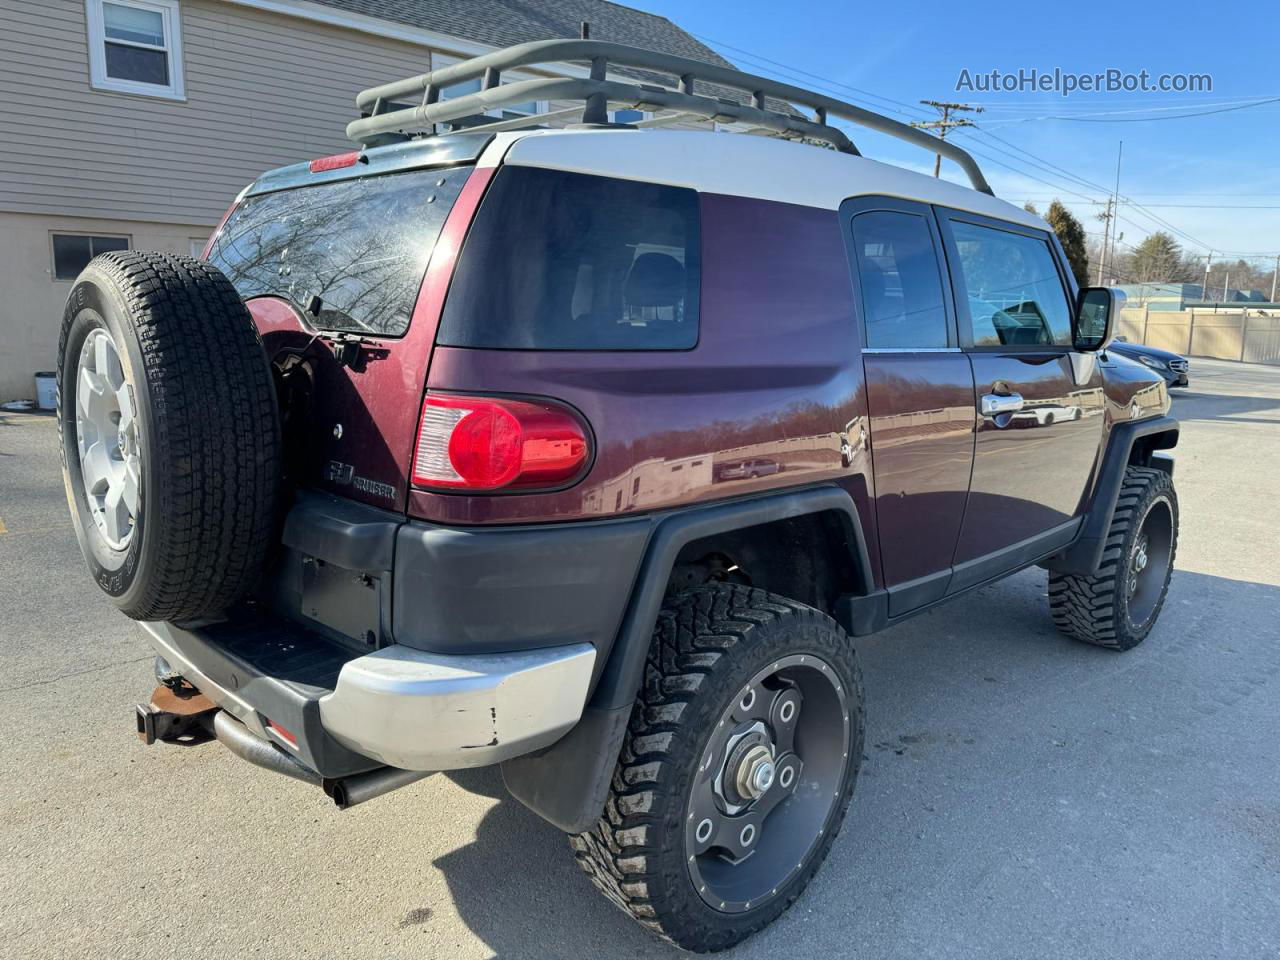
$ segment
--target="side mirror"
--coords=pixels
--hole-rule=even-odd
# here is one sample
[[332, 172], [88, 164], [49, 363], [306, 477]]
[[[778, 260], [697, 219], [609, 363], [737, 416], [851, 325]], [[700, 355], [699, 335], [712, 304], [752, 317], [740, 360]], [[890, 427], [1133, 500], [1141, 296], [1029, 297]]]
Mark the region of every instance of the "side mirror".
[[1074, 330], [1074, 349], [1083, 352], [1093, 352], [1102, 348], [1109, 340], [1126, 298], [1124, 292], [1111, 287], [1088, 287], [1079, 292]]

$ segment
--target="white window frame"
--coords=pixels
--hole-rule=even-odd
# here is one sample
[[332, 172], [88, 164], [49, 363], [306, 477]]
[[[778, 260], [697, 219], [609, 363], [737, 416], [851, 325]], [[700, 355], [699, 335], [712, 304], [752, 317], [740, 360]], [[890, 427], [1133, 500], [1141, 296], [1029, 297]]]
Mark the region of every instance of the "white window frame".
[[[98, 90], [176, 100], [186, 100], [181, 38], [181, 14], [179, 0], [85, 0], [87, 25], [90, 78], [91, 87]], [[165, 45], [161, 47], [115, 40], [110, 42], [152, 50], [163, 50], [167, 57], [170, 81], [167, 85], [153, 84], [108, 77], [106, 63], [106, 43], [103, 2], [111, 2], [123, 6], [159, 13], [162, 17]]]

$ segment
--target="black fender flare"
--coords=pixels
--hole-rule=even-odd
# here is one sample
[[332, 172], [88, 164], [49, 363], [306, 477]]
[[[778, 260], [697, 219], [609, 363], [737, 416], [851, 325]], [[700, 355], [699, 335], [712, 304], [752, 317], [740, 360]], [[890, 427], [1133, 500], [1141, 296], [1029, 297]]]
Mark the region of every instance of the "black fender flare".
[[1046, 560], [1041, 565], [1052, 572], [1088, 576], [1096, 572], [1101, 560], [1126, 468], [1133, 463], [1133, 452], [1136, 446], [1142, 450], [1141, 463], [1173, 473], [1174, 463], [1172, 457], [1154, 452], [1175, 447], [1179, 434], [1179, 421], [1166, 415], [1138, 421], [1127, 421], [1115, 424], [1111, 431], [1080, 531], [1070, 546]]
[[689, 543], [712, 535], [805, 515], [833, 512], [841, 519], [859, 578], [858, 588], [864, 595], [874, 592], [874, 582], [864, 530], [852, 495], [841, 487], [826, 485], [683, 509], [656, 516], [616, 639], [580, 722], [558, 742], [541, 751], [502, 763], [503, 780], [512, 795], [552, 824], [571, 834], [592, 828], [601, 814], [631, 712], [643, 678], [645, 662], [671, 571], [682, 548]]

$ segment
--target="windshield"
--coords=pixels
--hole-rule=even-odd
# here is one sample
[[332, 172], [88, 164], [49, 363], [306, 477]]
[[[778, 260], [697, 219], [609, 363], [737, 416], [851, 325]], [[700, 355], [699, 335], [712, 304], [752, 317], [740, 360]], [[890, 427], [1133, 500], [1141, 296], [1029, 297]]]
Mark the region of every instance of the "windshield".
[[228, 219], [208, 258], [231, 279], [243, 299], [278, 295], [306, 311], [319, 298], [313, 322], [320, 329], [398, 336], [406, 332], [425, 270], [441, 228], [471, 168], [457, 167], [355, 179], [253, 196], [243, 201]]

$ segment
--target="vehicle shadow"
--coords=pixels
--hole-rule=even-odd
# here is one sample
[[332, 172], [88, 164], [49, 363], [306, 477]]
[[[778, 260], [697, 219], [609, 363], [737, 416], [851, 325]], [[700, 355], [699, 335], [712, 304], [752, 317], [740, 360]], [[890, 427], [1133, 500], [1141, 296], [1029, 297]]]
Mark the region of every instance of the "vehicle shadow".
[[[1236, 776], [1256, 777], [1245, 768], [1207, 772], [1193, 744], [1219, 737], [1215, 723], [1235, 723], [1232, 710], [1262, 711], [1280, 687], [1280, 664], [1272, 654], [1280, 587], [1177, 570], [1161, 620], [1147, 642], [1124, 655], [1073, 642], [1057, 634], [1047, 615], [1044, 572], [1032, 569], [858, 643], [867, 691], [868, 725], [860, 782], [844, 829], [809, 891], [780, 921], [725, 956], [741, 957], [848, 955], [856, 942], [860, 956], [927, 955], [964, 942], [976, 956], [1031, 956], [1070, 917], [1081, 956], [1106, 952], [1115, 937], [1143, 934], [1097, 916], [1096, 890], [1120, 888], [1136, 874], [1165, 871], [1140, 894], [1152, 913], [1168, 913], [1178, 932], [1186, 899], [1214, 902], [1220, 877], [1202, 873], [1195, 864], [1224, 856], [1213, 831], [1202, 831], [1171, 868], [1165, 857], [1180, 817], [1197, 818], [1206, 793], [1228, 789]], [[436, 859], [462, 921], [500, 958], [676, 957], [681, 953], [645, 932], [599, 895], [575, 864], [563, 835], [512, 799], [503, 799], [483, 816], [473, 842]], [[1266, 838], [1240, 840], [1259, 848], [1231, 850], [1231, 884], [1265, 883]], [[460, 787], [490, 796], [506, 796], [496, 768], [449, 774]], [[1140, 799], [1151, 789], [1145, 755], [1156, 752], [1166, 818], [1151, 819]], [[1076, 816], [1045, 827], [1046, 812], [1093, 808], [1100, 794], [1109, 798], [1105, 816]], [[1280, 736], [1280, 717], [1271, 717], [1256, 736]], [[1035, 863], [1036, 884], [1009, 863]], [[1184, 935], [1199, 944], [1195, 918], [1187, 917]], [[1123, 852], [1114, 845], [1117, 828], [1126, 830]], [[1019, 903], [1016, 925], [1005, 911]]]

